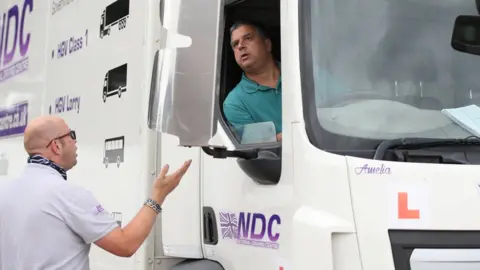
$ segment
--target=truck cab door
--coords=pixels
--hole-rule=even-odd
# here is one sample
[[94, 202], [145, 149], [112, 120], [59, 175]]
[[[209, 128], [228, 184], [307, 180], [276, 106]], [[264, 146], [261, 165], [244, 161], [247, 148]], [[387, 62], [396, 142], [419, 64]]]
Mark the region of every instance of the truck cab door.
[[[243, 171], [257, 182], [264, 184], [275, 184], [279, 182], [281, 166], [281, 142], [262, 143], [261, 150], [258, 143], [234, 143], [232, 131], [220, 124], [222, 121], [219, 100], [220, 71], [222, 54], [224, 23], [223, 16], [224, 0], [206, 1], [185, 0], [167, 2], [169, 12], [165, 12], [164, 25], [162, 29], [162, 45], [156, 60], [159, 68], [151, 88], [148, 115], [148, 127], [152, 130], [177, 137], [179, 141], [179, 146], [192, 147], [201, 147], [206, 154], [218, 158], [239, 158], [238, 162]], [[269, 122], [260, 129], [269, 129]], [[270, 169], [265, 171], [265, 165]]]
[[[150, 92], [147, 124], [150, 129], [161, 133], [157, 150], [160, 154], [157, 164], [158, 169], [165, 164], [170, 164], [172, 172], [178, 162], [192, 158], [194, 161], [182, 183], [164, 204], [164, 210], [161, 216], [161, 228], [157, 228], [156, 243], [162, 242], [162, 247], [155, 247], [155, 254], [163, 258], [176, 257], [203, 258], [203, 237], [201, 229], [203, 220], [201, 214], [201, 182], [199, 178], [201, 168], [199, 160], [200, 148], [179, 148], [175, 137], [180, 138], [180, 146], [202, 146], [214, 133], [214, 112], [212, 111], [215, 100], [215, 72], [217, 57], [218, 30], [220, 26], [222, 5], [221, 1], [202, 1], [194, 0], [170, 1], [162, 0], [160, 4], [160, 24], [155, 22], [156, 51], [154, 55]], [[203, 115], [203, 119], [195, 122], [195, 115]], [[204, 97], [199, 100], [195, 97]], [[164, 251], [159, 253], [158, 248]], [[202, 140], [198, 140], [198, 135]]]
[[205, 1], [186, 0], [182, 1], [165, 1], [165, 9], [170, 11], [165, 13], [162, 31], [161, 46], [157, 62], [159, 67], [156, 80], [151, 89], [148, 120], [148, 125], [150, 129], [178, 137], [182, 146], [208, 146], [210, 140], [216, 132], [215, 108], [217, 81], [216, 70], [220, 60], [217, 50], [221, 44], [218, 35], [221, 24], [220, 16], [223, 6], [222, 0], [212, 1]]
[[[231, 217], [230, 209], [219, 209], [238, 202], [233, 211], [258, 211], [251, 213], [234, 213], [248, 222], [258, 223], [257, 228], [264, 225], [268, 232], [263, 232], [262, 238], [269, 234], [273, 241], [277, 241], [276, 226], [281, 223], [279, 215], [275, 209], [282, 192], [282, 186], [275, 186], [280, 180], [282, 164], [280, 141], [262, 144], [234, 142], [221, 117], [219, 95], [220, 91], [222, 52], [224, 33], [224, 0], [184, 0], [182, 1], [165, 1], [165, 7], [161, 46], [155, 60], [158, 68], [151, 84], [147, 124], [150, 130], [176, 137], [175, 145], [184, 147], [172, 148], [171, 153], [178, 157], [186, 149], [201, 149], [200, 158], [201, 205], [198, 209], [202, 219], [201, 228], [196, 228], [191, 224], [190, 229], [199, 229], [203, 236], [203, 257], [211, 258], [213, 253], [212, 248], [219, 247], [224, 251], [229, 241], [223, 242], [224, 232], [222, 227], [225, 217]], [[169, 199], [168, 207], [176, 207], [188, 194], [185, 190], [190, 186], [175, 191]], [[242, 197], [267, 198], [256, 202], [256, 205], [244, 204], [239, 207]], [[231, 196], [234, 188], [238, 191], [247, 185], [249, 194], [236, 192], [238, 196]], [[229, 203], [220, 204], [218, 198], [227, 198]], [[198, 254], [192, 254], [187, 256], [195, 259]], [[266, 189], [264, 185], [273, 185], [271, 189]], [[262, 214], [262, 208], [271, 210]], [[184, 254], [174, 255], [179, 257], [188, 255]], [[174, 220], [173, 214], [167, 217]], [[220, 196], [214, 192], [225, 193]], [[197, 173], [190, 170], [189, 174]], [[165, 234], [171, 233], [163, 230]], [[253, 249], [249, 252], [257, 252]]]

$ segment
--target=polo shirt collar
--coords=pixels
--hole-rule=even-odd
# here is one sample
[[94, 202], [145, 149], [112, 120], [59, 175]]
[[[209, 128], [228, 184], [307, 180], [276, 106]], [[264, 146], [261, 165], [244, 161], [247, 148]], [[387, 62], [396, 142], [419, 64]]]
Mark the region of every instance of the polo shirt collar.
[[[257, 83], [248, 78], [244, 72], [243, 71], [241, 81], [243, 85], [242, 89], [246, 92], [252, 94], [250, 93], [254, 93], [258, 91], [270, 90], [272, 88], [268, 86], [260, 85]], [[276, 62], [278, 67], [280, 71], [280, 73], [279, 78], [277, 82], [276, 88], [280, 93], [281, 91], [282, 73], [281, 66], [281, 62], [277, 61]]]
[[27, 163], [38, 164], [46, 166], [51, 168], [55, 170], [61, 175], [64, 180], [67, 180], [67, 177], [66, 170], [61, 167], [50, 160], [43, 157], [44, 156], [37, 155], [33, 155], [28, 158]]

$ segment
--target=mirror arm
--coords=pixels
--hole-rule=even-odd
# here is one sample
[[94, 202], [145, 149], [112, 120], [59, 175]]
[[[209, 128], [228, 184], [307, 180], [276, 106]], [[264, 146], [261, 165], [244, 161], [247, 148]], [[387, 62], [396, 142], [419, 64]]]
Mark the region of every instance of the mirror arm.
[[245, 159], [245, 160], [256, 159], [258, 156], [258, 150], [256, 149], [248, 151], [241, 151], [233, 150], [235, 151], [226, 150], [226, 148], [220, 147], [216, 147], [212, 148], [208, 147], [202, 147], [202, 150], [208, 155], [213, 157], [214, 158], [220, 158], [224, 159], [230, 157]]
[[159, 3], [159, 12], [160, 22], [163, 28], [164, 20], [164, 0], [160, 0]]

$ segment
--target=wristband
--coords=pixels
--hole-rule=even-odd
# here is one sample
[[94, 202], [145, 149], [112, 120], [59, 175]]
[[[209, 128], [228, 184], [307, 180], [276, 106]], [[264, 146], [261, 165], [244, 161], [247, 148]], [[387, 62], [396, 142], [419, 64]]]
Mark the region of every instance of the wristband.
[[152, 208], [158, 215], [162, 210], [162, 209], [160, 205], [152, 199], [150, 198], [149, 198], [145, 201], [144, 205], [149, 207]]

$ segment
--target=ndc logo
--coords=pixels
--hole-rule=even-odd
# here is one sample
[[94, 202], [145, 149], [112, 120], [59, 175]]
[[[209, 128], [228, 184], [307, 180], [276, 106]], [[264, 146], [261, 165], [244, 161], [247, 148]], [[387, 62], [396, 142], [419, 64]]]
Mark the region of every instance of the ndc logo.
[[279, 247], [278, 241], [280, 237], [280, 233], [276, 232], [281, 222], [280, 216], [275, 214], [270, 216], [266, 216], [261, 213], [257, 213], [239, 212], [238, 214], [233, 212], [219, 212], [221, 232], [223, 239], [230, 239], [235, 240], [237, 244], [273, 249], [278, 249]]
[[31, 34], [25, 32], [25, 22], [27, 18], [33, 11], [33, 0], [26, 0], [20, 5], [14, 5], [5, 11], [0, 11], [0, 83], [5, 81], [28, 70], [29, 64], [29, 60], [27, 55], [31, 39]]

